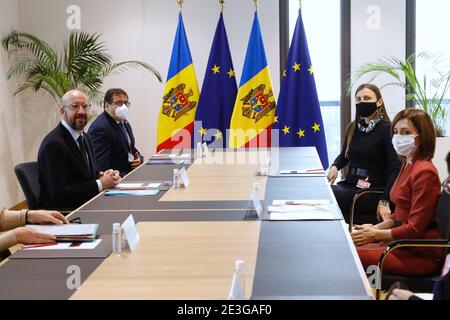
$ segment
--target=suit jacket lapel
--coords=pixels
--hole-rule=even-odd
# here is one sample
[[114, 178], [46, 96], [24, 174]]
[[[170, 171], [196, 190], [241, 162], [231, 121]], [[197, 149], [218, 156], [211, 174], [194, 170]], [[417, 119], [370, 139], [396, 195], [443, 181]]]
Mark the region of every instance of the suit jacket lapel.
[[127, 138], [124, 135], [118, 123], [105, 111], [104, 113], [111, 126], [118, 136], [124, 149], [125, 149], [127, 153], [129, 150]]

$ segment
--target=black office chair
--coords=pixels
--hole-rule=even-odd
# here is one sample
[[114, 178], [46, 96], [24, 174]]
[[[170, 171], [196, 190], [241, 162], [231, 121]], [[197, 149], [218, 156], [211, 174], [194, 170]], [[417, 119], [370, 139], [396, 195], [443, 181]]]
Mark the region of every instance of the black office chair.
[[27, 163], [22, 163], [15, 166], [15, 173], [23, 191], [28, 204], [28, 209], [38, 209], [39, 207], [40, 186], [39, 181], [39, 177], [38, 162], [29, 162]]
[[[369, 197], [377, 197], [377, 203], [381, 197], [384, 192], [384, 188], [370, 188], [368, 189], [362, 189], [354, 196], [350, 212], [349, 231], [351, 233], [353, 229], [356, 207], [357, 209], [358, 202], [368, 198]], [[363, 215], [358, 214], [358, 220], [355, 224], [362, 224], [367, 223], [376, 224], [377, 220], [376, 213], [377, 207], [375, 206], [371, 211]]]
[[435, 283], [441, 278], [440, 274], [424, 276], [408, 276], [384, 275], [383, 270], [384, 262], [387, 256], [395, 249], [409, 247], [434, 248], [446, 248], [448, 253], [450, 246], [450, 194], [444, 191], [440, 197], [437, 210], [437, 220], [442, 239], [430, 239], [400, 240], [390, 242], [380, 258], [378, 265], [378, 269], [380, 273], [379, 280], [380, 278], [381, 288], [376, 288], [376, 298], [379, 299], [381, 290], [389, 288], [394, 282], [399, 281], [406, 283], [411, 291], [416, 292], [431, 292]]

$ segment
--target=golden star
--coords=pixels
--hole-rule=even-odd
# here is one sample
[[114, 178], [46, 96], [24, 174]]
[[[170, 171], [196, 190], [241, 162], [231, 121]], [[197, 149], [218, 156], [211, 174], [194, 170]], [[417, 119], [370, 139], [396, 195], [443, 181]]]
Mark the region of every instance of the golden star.
[[299, 129], [299, 132], [298, 130], [297, 135], [299, 135], [299, 138], [304, 137], [305, 137], [305, 130]]
[[285, 70], [287, 69], [283, 70], [283, 72], [282, 76], [285, 77], [287, 76], [287, 72], [286, 74], [287, 71]]
[[212, 68], [212, 70], [214, 73], [215, 74], [220, 73], [220, 66], [213, 65], [215, 66]]
[[313, 67], [312, 64], [308, 70], [311, 76], [313, 73]]
[[290, 127], [285, 126], [282, 130], [285, 136], [286, 135], [290, 133]]
[[218, 130], [214, 136], [215, 136], [216, 140], [222, 139], [223, 135], [222, 135], [221, 131]]
[[314, 123], [314, 126], [311, 128], [313, 129], [315, 133], [319, 131], [320, 131], [320, 124]]
[[274, 123], [278, 123], [278, 116], [275, 116], [274, 119]]
[[235, 74], [234, 69], [233, 71], [230, 67], [230, 71], [226, 74], [228, 74], [229, 78], [231, 78], [235, 76]]
[[295, 63], [293, 67], [293, 68], [295, 72], [301, 70], [301, 65], [296, 63]]
[[202, 135], [202, 136], [206, 134], [207, 131], [208, 130], [202, 127], [198, 132]]

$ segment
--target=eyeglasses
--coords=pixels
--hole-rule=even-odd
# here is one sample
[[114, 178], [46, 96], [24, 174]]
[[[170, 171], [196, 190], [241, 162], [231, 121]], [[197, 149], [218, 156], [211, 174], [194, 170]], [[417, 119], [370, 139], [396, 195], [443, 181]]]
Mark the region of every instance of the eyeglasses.
[[76, 217], [78, 218], [75, 218], [71, 220], [69, 220], [69, 223], [74, 224], [82, 224], [81, 218], [80, 217]]
[[116, 102], [110, 103], [116, 107], [122, 107], [120, 106], [124, 105], [128, 108], [129, 108], [131, 104], [129, 101], [123, 102], [120, 101]]
[[84, 105], [78, 104], [72, 104], [72, 105], [65, 107], [74, 112], [79, 110], [80, 107], [83, 108], [84, 111], [89, 111], [91, 108], [91, 104], [82, 104]]

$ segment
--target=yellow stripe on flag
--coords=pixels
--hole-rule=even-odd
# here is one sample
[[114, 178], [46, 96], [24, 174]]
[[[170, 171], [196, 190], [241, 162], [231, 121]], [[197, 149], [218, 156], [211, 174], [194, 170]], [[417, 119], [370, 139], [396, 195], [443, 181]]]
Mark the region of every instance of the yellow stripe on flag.
[[258, 136], [262, 132], [273, 124], [275, 113], [275, 99], [272, 87], [271, 79], [268, 67], [265, 67], [255, 76], [239, 88], [239, 89], [232, 116], [230, 126], [230, 133], [229, 144], [230, 148], [240, 148], [250, 141]]
[[164, 142], [165, 142], [173, 136], [180, 130], [186, 127], [195, 121], [195, 114], [199, 99], [199, 91], [193, 64], [191, 64], [186, 67], [168, 81], [165, 88], [162, 107], [159, 115], [158, 128], [158, 146]]

